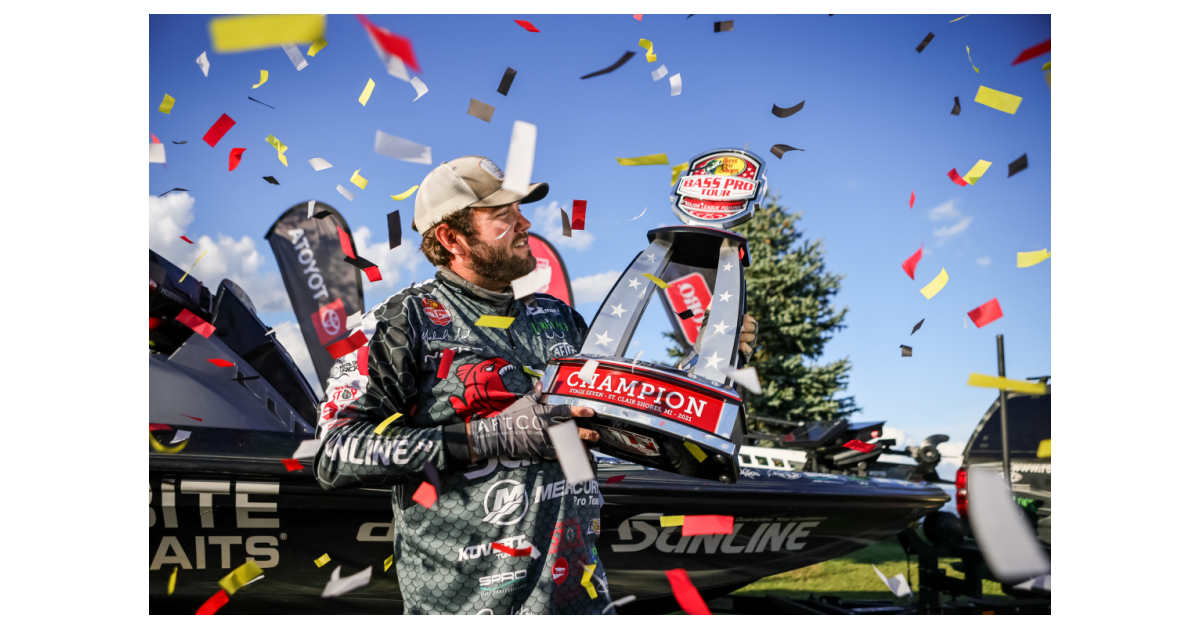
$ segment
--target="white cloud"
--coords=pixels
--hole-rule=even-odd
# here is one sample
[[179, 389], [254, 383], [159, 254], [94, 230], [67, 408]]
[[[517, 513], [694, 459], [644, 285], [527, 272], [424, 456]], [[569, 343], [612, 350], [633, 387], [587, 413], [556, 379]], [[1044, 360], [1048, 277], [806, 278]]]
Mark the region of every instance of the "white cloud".
[[966, 217], [953, 225], [936, 229], [933, 233], [934, 236], [939, 238], [939, 244], [954, 236], [967, 230], [967, 229], [974, 218]]
[[[433, 272], [420, 249], [420, 240], [415, 237], [406, 237], [401, 246], [389, 250], [389, 242], [385, 234], [382, 242], [372, 243], [372, 233], [367, 226], [360, 226], [352, 231], [357, 251], [360, 255], [378, 266], [382, 277], [382, 281], [372, 282], [363, 273], [364, 300], [369, 308], [372, 304], [371, 295], [382, 300], [404, 287], [403, 283], [409, 283], [431, 277]], [[418, 278], [417, 270], [422, 264], [430, 271], [422, 273]], [[408, 280], [403, 280], [402, 268], [407, 270]]]
[[587, 250], [591, 245], [594, 239], [593, 235], [586, 231], [573, 231], [570, 238], [563, 236], [560, 209], [558, 201], [552, 201], [547, 204], [541, 205], [532, 209], [531, 227], [535, 233], [545, 238], [557, 247], [565, 247], [580, 250]]
[[323, 395], [324, 385], [319, 383], [310, 353], [299, 327], [294, 322], [281, 326], [276, 326], [275, 336], [288, 352], [319, 398]]
[[963, 460], [963, 453], [965, 449], [966, 442], [945, 442], [938, 445], [938, 450], [942, 457], [941, 461], [936, 469], [939, 477], [944, 480], [950, 481], [954, 481], [957, 470], [961, 467]]
[[[260, 267], [269, 259], [258, 251], [258, 241], [246, 235], [236, 240], [228, 235], [218, 234], [215, 240], [207, 235], [188, 234], [187, 227], [195, 220], [192, 211], [195, 199], [185, 192], [169, 194], [163, 198], [149, 196], [149, 248], [186, 271], [203, 252], [208, 251], [190, 272], [215, 293], [220, 281], [227, 278], [239, 285], [249, 295], [258, 312], [286, 311], [291, 309], [281, 278], [277, 273], [263, 274]], [[189, 244], [179, 238], [185, 234], [196, 244]]]
[[982, 266], [987, 266], [991, 264], [990, 256], [986, 256], [976, 259], [976, 263]]
[[622, 274], [614, 269], [606, 272], [574, 279], [571, 283], [572, 293], [577, 303], [596, 302], [602, 301], [609, 292], [614, 284]]
[[961, 215], [955, 206], [959, 199], [952, 199], [930, 210], [928, 215], [929, 219], [934, 221], [949, 220], [957, 218]]
[[908, 446], [917, 444], [915, 442], [911, 441], [903, 430], [902, 430], [884, 425], [883, 432], [881, 439], [896, 439], [896, 444], [893, 448], [898, 449], [902, 449]]

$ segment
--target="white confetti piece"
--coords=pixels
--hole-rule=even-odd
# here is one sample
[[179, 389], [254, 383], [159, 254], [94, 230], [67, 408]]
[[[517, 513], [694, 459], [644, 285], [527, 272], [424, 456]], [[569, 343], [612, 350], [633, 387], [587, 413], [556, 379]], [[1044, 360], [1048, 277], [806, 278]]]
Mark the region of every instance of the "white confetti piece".
[[308, 63], [301, 52], [298, 47], [293, 44], [281, 46], [291, 61], [298, 71], [307, 67]]
[[537, 126], [517, 119], [514, 123], [505, 169], [506, 176], [501, 188], [523, 194], [528, 193], [532, 177], [532, 172], [536, 142]]
[[668, 72], [665, 64], [652, 72], [652, 76], [654, 81], [660, 80], [666, 76]]
[[415, 88], [417, 95], [414, 99], [414, 103], [417, 100], [429, 91], [428, 87], [417, 77], [413, 77], [409, 83]]
[[353, 202], [355, 195], [339, 183], [337, 186], [337, 191], [349, 200]]
[[903, 597], [911, 594], [911, 590], [906, 580], [905, 575], [901, 573], [891, 578], [886, 578], [880, 570], [873, 565], [872, 567], [876, 573], [894, 595], [898, 597]]
[[680, 74], [676, 74], [670, 77], [671, 92], [671, 96], [677, 96], [681, 94], [682, 88], [682, 80]]
[[374, 153], [408, 162], [428, 165], [432, 164], [431, 148], [406, 139], [390, 135], [382, 131], [377, 130], [374, 148]]
[[571, 485], [577, 485], [595, 479], [588, 454], [578, 435], [578, 428], [573, 420], [569, 420], [560, 424], [547, 428], [546, 431], [550, 438], [567, 483]]
[[1010, 488], [994, 469], [972, 466], [968, 471], [971, 528], [983, 552], [986, 563], [997, 579], [1003, 583], [1018, 583], [1049, 572], [1050, 564], [1025, 517], [1013, 500]]
[[313, 167], [315, 171], [319, 171], [333, 167], [329, 162], [322, 158], [314, 158], [307, 161]]
[[320, 440], [314, 440], [302, 441], [291, 457], [296, 460], [314, 458], [319, 449], [320, 445]]
[[180, 442], [189, 438], [192, 432], [183, 430], [177, 431], [173, 440], [168, 444], [174, 444]]
[[512, 281], [512, 287], [514, 294], [514, 299], [519, 300], [542, 289], [549, 284], [552, 270], [549, 267], [536, 269], [529, 274]]
[[755, 367], [749, 367], [738, 370], [726, 366], [719, 369], [720, 371], [736, 383], [741, 385], [754, 394], [761, 394], [762, 391]]
[[339, 578], [340, 572], [340, 565], [333, 572], [330, 580], [326, 585], [322, 594], [322, 598], [336, 597], [369, 584], [373, 566], [368, 566], [365, 570], [345, 578]]
[[165, 156], [165, 148], [163, 144], [159, 143], [151, 143], [149, 150], [149, 163], [161, 163], [165, 164], [166, 161]]
[[207, 52], [205, 51], [197, 58], [196, 62], [199, 66], [203, 73], [206, 78], [209, 72], [210, 64], [207, 58]]
[[596, 370], [599, 364], [596, 360], [589, 359], [579, 372], [579, 378], [586, 383], [591, 383], [594, 379], [596, 375]]

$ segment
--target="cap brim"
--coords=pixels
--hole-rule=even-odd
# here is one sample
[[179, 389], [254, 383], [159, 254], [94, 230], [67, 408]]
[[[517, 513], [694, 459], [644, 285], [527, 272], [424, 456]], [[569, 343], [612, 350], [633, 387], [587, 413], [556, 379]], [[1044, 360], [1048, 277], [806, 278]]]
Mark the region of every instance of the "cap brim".
[[527, 193], [523, 195], [518, 192], [511, 191], [503, 188], [488, 196], [467, 206], [479, 208], [504, 206], [518, 201], [523, 204], [542, 200], [548, 195], [549, 187], [547, 183], [543, 182], [530, 185]]

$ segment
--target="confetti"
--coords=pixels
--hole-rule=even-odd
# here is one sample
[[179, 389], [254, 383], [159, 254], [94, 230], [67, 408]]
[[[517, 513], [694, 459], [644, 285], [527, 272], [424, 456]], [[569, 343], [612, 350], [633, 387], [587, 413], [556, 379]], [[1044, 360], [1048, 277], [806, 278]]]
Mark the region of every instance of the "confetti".
[[950, 23], [952, 23], [960, 20], [968, 16], [970, 14], [966, 14], [968, 15], [965, 15], [950, 21]]
[[1051, 51], [1051, 40], [1049, 39], [1041, 43], [1026, 49], [1021, 52], [1011, 65], [1016, 65], [1045, 54]]
[[570, 219], [563, 208], [560, 207], [560, 211], [562, 224], [562, 233], [564, 237], [572, 237], [572, 232]]
[[511, 317], [490, 315], [483, 315], [476, 321], [474, 326], [503, 329], [508, 329], [516, 318]]
[[485, 122], [490, 123], [492, 117], [495, 111], [495, 107], [481, 101], [471, 98], [467, 113], [472, 116], [482, 120]]
[[526, 275], [518, 278], [511, 282], [514, 299], [520, 300], [536, 292], [544, 285], [548, 285], [551, 279], [551, 269], [547, 267], [545, 268], [538, 268]]
[[678, 179], [680, 174], [685, 170], [686, 170], [689, 164], [687, 163], [683, 163], [672, 167], [672, 174], [671, 185], [674, 186]]
[[307, 67], [308, 63], [298, 48], [298, 47], [292, 44], [282, 46], [282, 48], [298, 71], [299, 71]]
[[521, 557], [530, 556], [532, 551], [532, 546], [519, 549], [513, 548], [498, 542], [493, 542], [491, 546], [494, 549], [513, 557]]
[[288, 44], [307, 43], [323, 38], [326, 20], [324, 15], [257, 15], [219, 18], [210, 21], [209, 30], [215, 52], [224, 53], [242, 52], [274, 47]]
[[445, 348], [447, 349], [443, 349], [439, 363], [437, 374], [437, 378], [441, 379], [445, 379], [448, 377], [455, 353], [453, 349]]
[[[169, 193], [177, 191], [187, 192], [188, 190], [181, 188], [174, 188], [168, 191], [161, 194], [158, 196], [161, 197]], [[191, 242], [189, 239], [189, 244], [194, 242]]]
[[978, 329], [1004, 316], [1003, 312], [997, 298], [993, 299], [974, 309], [967, 314]]
[[734, 517], [726, 515], [689, 515], [683, 517], [683, 523], [682, 536], [713, 535], [729, 535], [733, 534]]
[[319, 171], [333, 167], [329, 162], [322, 158], [314, 158], [307, 161], [312, 166], [315, 171]]
[[968, 183], [962, 179], [958, 173], [956, 168], [954, 168], [947, 174], [952, 181], [960, 186], [965, 187]]
[[226, 360], [218, 358], [211, 359], [207, 359], [207, 361], [217, 366], [222, 368], [227, 367], [234, 367], [235, 364]]
[[186, 440], [190, 437], [191, 433], [190, 431], [182, 430], [178, 430], [173, 438], [168, 444], [176, 444]]
[[368, 277], [370, 282], [376, 282], [382, 280], [382, 275], [377, 265], [361, 257], [346, 257], [344, 260], [364, 272]]
[[186, 278], [190, 272], [195, 266], [207, 253], [207, 249], [205, 249], [192, 265], [189, 269], [189, 271], [185, 272], [183, 276], [179, 281], [181, 284]]
[[605, 482], [607, 484], [617, 483], [625, 479], [626, 475], [618, 475], [611, 477], [607, 478]]
[[161, 163], [165, 165], [166, 161], [165, 154], [165, 148], [163, 144], [159, 143], [151, 143], [149, 146], [149, 163]]
[[[352, 330], [362, 325], [362, 311], [357, 311], [347, 317], [345, 324], [347, 330]], [[360, 352], [365, 349], [360, 348]]]
[[644, 207], [643, 211], [635, 217], [628, 220], [626, 221], [632, 221], [638, 219], [644, 215], [648, 207]]
[[916, 52], [921, 53], [934, 38], [934, 33], [930, 32], [916, 48]]
[[1042, 67], [1043, 72], [1051, 69], [1051, 62], [1046, 62]]
[[173, 107], [175, 103], [175, 98], [174, 98], [168, 94], [164, 94], [164, 97], [158, 109], [161, 112], [165, 114], [170, 114]]
[[200, 607], [194, 615], [213, 615], [229, 601], [229, 597], [225, 590], [220, 590], [207, 600]]
[[714, 22], [714, 33], [729, 32], [733, 30], [734, 23], [732, 19], [728, 21], [722, 21]]
[[361, 346], [366, 345], [368, 341], [366, 337], [361, 330], [346, 338], [326, 346], [326, 350], [330, 355], [332, 359], [336, 360], [354, 351]]
[[852, 439], [844, 444], [843, 447], [862, 453], [868, 453], [876, 449], [875, 445], [863, 442], [856, 439]]
[[375, 82], [370, 77], [367, 83], [358, 98], [358, 102], [365, 107], [374, 90]]
[[414, 88], [417, 95], [414, 101], [418, 100], [430, 90], [428, 88], [419, 77], [413, 77], [409, 82]]
[[900, 345], [902, 352], [902, 357], [912, 357], [912, 348], [908, 346], [904, 345]]
[[970, 517], [972, 534], [977, 541], [994, 580], [1004, 583], [1016, 583], [1050, 572], [1050, 563], [1043, 548], [1034, 535], [1034, 529], [1014, 501], [1012, 491], [1005, 479], [992, 468], [982, 468], [974, 465], [968, 469], [967, 481], [970, 486]]
[[974, 101], [1009, 114], [1015, 114], [1022, 100], [1022, 97], [992, 89], [981, 85], [978, 90]]
[[340, 578], [340, 565], [332, 574], [331, 579], [326, 585], [322, 593], [322, 598], [338, 597], [346, 593], [369, 584], [371, 579], [372, 567], [368, 566], [365, 570], [345, 578]]
[[970, 386], [1000, 389], [1004, 389], [1012, 391], [1033, 394], [1046, 394], [1046, 384], [1038, 382], [1019, 381], [1000, 377], [994, 377], [975, 373], [971, 373], [967, 384]]
[[355, 197], [353, 193], [339, 183], [336, 188], [338, 192], [349, 200], [353, 201]]
[[327, 553], [314, 560], [317, 567], [322, 567], [331, 561], [331, 559]]
[[172, 141], [172, 144], [181, 145], [186, 144], [189, 142], [187, 140], [180, 142]]
[[302, 441], [293, 454], [293, 459], [309, 459], [315, 457], [320, 445], [320, 440], [315, 439]]
[[169, 578], [168, 583], [168, 596], [172, 595], [176, 586], [177, 575], [179, 566], [175, 566]]
[[1017, 268], [1024, 268], [1034, 266], [1051, 257], [1051, 253], [1046, 248], [1039, 251], [1023, 252], [1017, 252]]
[[948, 281], [948, 274], [943, 267], [941, 272], [929, 283], [919, 291], [928, 299], [930, 299], [943, 289]]
[[572, 230], [585, 230], [585, 223], [587, 204], [587, 200], [573, 200], [573, 207], [571, 223]]
[[393, 136], [377, 130], [374, 148], [374, 153], [408, 162], [428, 165], [432, 164], [431, 148], [399, 137]]
[[642, 19], [643, 14], [634, 14], [633, 16], [635, 20], [641, 21]]
[[195, 242], [194, 242], [185, 236], [180, 236], [180, 239], [190, 244], [195, 244]]
[[915, 334], [915, 332], [921, 328], [925, 319], [924, 318], [918, 322], [913, 328], [910, 334], [910, 336], [914, 334]]
[[254, 97], [248, 97], [248, 99], [268, 107], [274, 109], [276, 108], [266, 103], [253, 98]]
[[383, 435], [383, 433], [390, 424], [402, 417], [402, 413], [398, 412], [392, 415], [375, 427], [374, 432], [377, 435]]
[[703, 462], [707, 458], [707, 454], [701, 449], [696, 445], [690, 442], [685, 442], [684, 445], [685, 447], [698, 461]]
[[437, 493], [442, 492], [442, 487], [440, 477], [436, 468], [432, 462], [428, 460], [426, 460], [423, 465], [423, 471], [426, 476], [427, 480]]
[[911, 210], [914, 207], [915, 201], [915, 191], [912, 191], [910, 197], [909, 204]]
[[969, 184], [973, 185], [981, 178], [991, 165], [991, 162], [980, 159], [971, 169], [967, 174], [962, 177]]
[[653, 44], [650, 40], [644, 39], [640, 39], [639, 46], [645, 48], [647, 51], [645, 56], [648, 63], [656, 61], [657, 57], [653, 53]]
[[354, 171], [351, 178], [351, 182], [361, 189], [365, 189], [369, 181], [359, 174], [360, 169]]
[[700, 594], [693, 585], [684, 569], [672, 569], [665, 571], [674, 595], [681, 608], [687, 615], [712, 615]]
[[207, 53], [205, 50], [196, 60], [205, 77], [207, 77], [210, 66], [210, 64], [207, 58]]
[[161, 444], [154, 438], [152, 434], [148, 434], [151, 447], [160, 453], [172, 455], [181, 452], [187, 445], [190, 440], [179, 444], [178, 446], [172, 447], [165, 446]]
[[1027, 154], [1023, 154], [1022, 156], [1012, 162], [1008, 166], [1008, 178], [1019, 172], [1027, 169], [1028, 165]]
[[637, 54], [632, 51], [626, 51], [622, 57], [614, 64], [604, 69], [582, 76], [581, 79], [586, 79], [610, 73], [618, 69]]
[[393, 555], [389, 555], [385, 560], [384, 565], [384, 573], [390, 568], [393, 563]]
[[437, 499], [437, 494], [432, 485], [427, 482], [422, 482], [414, 494], [412, 498], [414, 502], [418, 503], [427, 509], [431, 509]]
[[951, 112], [952, 115], [960, 115], [961, 109], [959, 98], [958, 95], [954, 97], [955, 104]]
[[544, 377], [544, 372], [531, 368], [527, 366], [522, 366], [523, 371], [527, 374], [534, 378], [540, 379]]
[[969, 46], [966, 46], [966, 49], [968, 57], [969, 63], [970, 63], [977, 74], [981, 72], [980, 71], [973, 63], [970, 56], [970, 51]]
[[639, 157], [629, 158], [616, 158], [619, 164], [623, 166], [658, 165], [669, 165], [666, 153], [659, 153], [657, 154], [647, 155]]
[[693, 313], [690, 309], [686, 309], [681, 312], [676, 312], [676, 315], [682, 320], [686, 320], [691, 318], [695, 315]]
[[[357, 18], [367, 31], [372, 43], [380, 57], [388, 68], [389, 74], [406, 81], [411, 81], [403, 66], [411, 67], [418, 72], [422, 71], [416, 59], [410, 40], [402, 36], [396, 35], [386, 29], [375, 25], [362, 15], [356, 15]], [[387, 55], [392, 57], [400, 64], [398, 68]]]
[[667, 68], [664, 64], [657, 69], [652, 71], [651, 75], [654, 81], [660, 80], [666, 76], [668, 72]]
[[670, 289], [670, 286], [660, 278], [649, 273], [643, 273], [642, 275], [659, 287], [664, 290]]
[[676, 96], [681, 95], [682, 87], [682, 82], [681, 75], [678, 73], [671, 76], [669, 80], [671, 89], [671, 96]]
[[901, 573], [892, 578], [885, 577], [879, 569], [872, 565], [872, 567], [878, 576], [895, 596], [900, 597], [911, 595], [911, 590], [905, 578], [905, 574]]
[[756, 369], [753, 367], [748, 367], [741, 369], [734, 369], [728, 366], [724, 366], [719, 370], [731, 379], [734, 383], [742, 385], [750, 392], [754, 394], [761, 394], [762, 392]]
[[779, 118], [786, 118], [791, 116], [803, 109], [805, 101], [802, 101], [798, 104], [788, 108], [782, 108], [773, 104], [772, 109], [772, 114]]
[[280, 185], [278, 181], [272, 176], [264, 176], [266, 177], [261, 177], [266, 181], [274, 185]]
[[229, 157], [229, 171], [235, 170], [241, 162], [242, 156], [246, 149], [244, 148], [232, 148]]
[[800, 149], [789, 146], [785, 144], [775, 144], [770, 150], [771, 153], [778, 157], [776, 158], [782, 159], [783, 154], [790, 151], [804, 151], [804, 149]]
[[1039, 444], [1036, 455], [1037, 458], [1042, 459], [1051, 457], [1051, 439], [1047, 439], [1039, 441]]
[[510, 67], [507, 67], [497, 90], [500, 94], [507, 96], [514, 80], [517, 74], [516, 70]]
[[280, 460], [289, 472], [303, 470], [303, 466], [298, 460], [294, 459], [282, 459]]
[[323, 38], [319, 38], [312, 43], [307, 51], [307, 56], [311, 57], [315, 57], [318, 52], [328, 45], [328, 42]]
[[419, 185], [414, 185], [406, 191], [400, 194], [390, 196], [393, 200], [400, 201], [404, 200], [411, 196], [419, 187]]
[[514, 20], [517, 24], [529, 32], [540, 32], [536, 27], [529, 22], [524, 20]]
[[234, 569], [224, 577], [219, 580], [218, 583], [224, 591], [231, 595], [235, 593], [242, 587], [254, 579], [263, 574], [263, 571], [254, 560], [249, 560], [240, 566]]
[[252, 88], [256, 89], [267, 82], [269, 74], [267, 70], [260, 70], [260, 80], [258, 84], [252, 85]]
[[532, 176], [532, 170], [534, 163], [537, 129], [536, 125], [517, 120], [513, 124], [505, 170], [506, 175], [501, 188], [523, 194], [528, 194]]
[[206, 338], [210, 337], [215, 330], [213, 325], [205, 321], [195, 314], [188, 310], [184, 309], [174, 319], [190, 328], [195, 332]]
[[592, 383], [596, 377], [596, 371], [599, 364], [595, 359], [588, 359], [578, 373], [578, 378], [585, 383]]
[[272, 135], [268, 135], [265, 141], [277, 149], [279, 160], [287, 167], [287, 160], [284, 154], [287, 151], [288, 147]]
[[399, 210], [395, 210], [387, 214], [388, 233], [389, 241], [389, 251], [402, 245], [402, 237], [403, 229], [401, 223]]
[[595, 478], [589, 456], [579, 437], [578, 428], [574, 420], [568, 420], [545, 429], [550, 439], [567, 484], [576, 485], [594, 480]]

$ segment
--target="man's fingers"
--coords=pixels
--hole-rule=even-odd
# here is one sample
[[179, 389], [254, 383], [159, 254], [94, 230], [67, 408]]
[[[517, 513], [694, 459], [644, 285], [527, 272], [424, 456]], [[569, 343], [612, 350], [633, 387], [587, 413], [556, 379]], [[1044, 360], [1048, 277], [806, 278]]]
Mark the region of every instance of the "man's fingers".
[[570, 406], [570, 415], [573, 417], [589, 417], [594, 416], [594, 412], [591, 408], [575, 406]]
[[600, 437], [596, 431], [591, 430], [582, 428], [578, 428], [578, 433], [581, 440], [592, 442], [598, 442]]
[[752, 352], [750, 345], [744, 341], [739, 344], [739, 351], [744, 354], [748, 354]]

